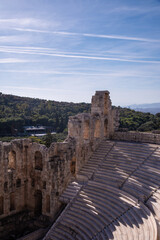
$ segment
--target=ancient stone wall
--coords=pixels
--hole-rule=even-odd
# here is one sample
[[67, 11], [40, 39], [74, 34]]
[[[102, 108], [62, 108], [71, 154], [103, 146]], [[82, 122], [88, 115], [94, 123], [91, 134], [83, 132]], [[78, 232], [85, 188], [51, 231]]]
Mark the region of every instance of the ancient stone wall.
[[91, 113], [84, 113], [73, 116], [69, 118], [68, 127], [68, 135], [76, 140], [76, 157], [77, 161], [76, 168], [76, 173], [80, 169], [89, 158], [104, 138], [112, 138], [113, 134], [118, 127], [119, 118], [118, 113], [115, 109], [112, 108], [111, 102], [108, 91], [97, 91], [95, 95], [92, 98], [92, 102]]
[[156, 143], [160, 144], [160, 135], [156, 134], [133, 132], [117, 132], [119, 119], [118, 113], [112, 106], [108, 91], [97, 91], [95, 95], [92, 98], [92, 102], [91, 113], [83, 113], [69, 118], [68, 127], [68, 138], [62, 143], [54, 143], [48, 148], [41, 144], [35, 143], [28, 139], [10, 141], [10, 143], [4, 143], [0, 142], [0, 227], [0, 238], [2, 238], [12, 230], [14, 230], [17, 226], [22, 226], [34, 217], [45, 216], [52, 220], [55, 216], [61, 205], [59, 198], [72, 177], [77, 175], [76, 174], [79, 170], [85, 164], [104, 138], [118, 140], [140, 142]]
[[[91, 113], [85, 113], [70, 117], [68, 125], [68, 136], [64, 143], [54, 143], [48, 148], [41, 144], [35, 143], [28, 139], [19, 140], [15, 140], [9, 143], [4, 143], [0, 142], [0, 224], [0, 237], [12, 230], [16, 227], [15, 223], [15, 216], [19, 216], [18, 214], [28, 211], [29, 218], [36, 217], [43, 215], [53, 219], [61, 204], [59, 198], [63, 191], [66, 187], [72, 176], [76, 176], [77, 171], [84, 165], [103, 139], [112, 137], [117, 126], [118, 113], [112, 108], [108, 91], [98, 91], [92, 99], [92, 104]], [[5, 225], [5, 218], [7, 220]], [[25, 222], [26, 217], [24, 217]]]
[[15, 229], [14, 222], [16, 218], [12, 217], [26, 210], [30, 212], [32, 217], [42, 215], [48, 216], [52, 219], [60, 206], [59, 197], [67, 184], [72, 175], [71, 170], [71, 161], [75, 154], [75, 145], [72, 139], [68, 138], [67, 142], [52, 144], [48, 150], [45, 146], [35, 143], [33, 143], [29, 140], [15, 140], [9, 143], [4, 143], [0, 142], [0, 166], [1, 164], [0, 173], [0, 236], [2, 237], [4, 233]]
[[114, 140], [128, 141], [133, 142], [143, 142], [156, 144], [160, 144], [160, 134], [147, 133], [143, 132], [117, 132], [119, 131], [115, 132], [112, 138]]

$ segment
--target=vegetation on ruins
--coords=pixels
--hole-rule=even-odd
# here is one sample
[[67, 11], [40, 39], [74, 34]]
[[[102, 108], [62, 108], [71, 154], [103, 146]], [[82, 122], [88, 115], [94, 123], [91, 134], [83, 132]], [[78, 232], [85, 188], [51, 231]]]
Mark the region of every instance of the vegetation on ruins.
[[[64, 140], [67, 134], [67, 125], [69, 116], [76, 115], [77, 113], [88, 112], [90, 111], [90, 104], [84, 103], [70, 103], [64, 102], [50, 101], [33, 98], [24, 97], [20, 97], [12, 95], [0, 94], [0, 137], [4, 136], [6, 138], [1, 138], [2, 141], [10, 140], [11, 136], [23, 136], [24, 130], [24, 126], [29, 126], [33, 125], [35, 126], [42, 125], [48, 127], [48, 132], [54, 131], [58, 134], [44, 136], [40, 138], [32, 137], [32, 141], [37, 141], [44, 144], [48, 144], [47, 142]], [[120, 130], [139, 131], [151, 131], [155, 130], [160, 129], [160, 112], [154, 115], [150, 113], [144, 113], [129, 109], [130, 108], [124, 108], [118, 107], [120, 114]]]

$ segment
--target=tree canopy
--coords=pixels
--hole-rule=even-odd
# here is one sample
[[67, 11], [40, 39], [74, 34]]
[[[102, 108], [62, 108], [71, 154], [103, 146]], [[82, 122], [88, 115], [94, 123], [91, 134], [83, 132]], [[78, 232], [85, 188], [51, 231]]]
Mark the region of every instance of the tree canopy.
[[17, 132], [21, 134], [24, 130], [24, 126], [32, 126], [32, 125], [36, 126], [41, 125], [49, 127], [51, 131], [63, 132], [67, 125], [69, 116], [75, 115], [80, 112], [88, 112], [90, 109], [90, 104], [82, 103], [74, 103], [60, 102], [43, 100], [34, 98], [20, 97], [12, 95], [0, 94], [0, 136], [12, 135], [16, 135]]
[[[24, 132], [24, 126], [36, 126], [41, 125], [49, 127], [49, 131], [54, 131], [58, 133], [61, 133], [66, 130], [69, 116], [71, 116], [84, 112], [89, 112], [91, 105], [86, 103], [70, 103], [64, 102], [50, 101], [35, 98], [21, 97], [10, 95], [2, 94], [1, 92], [0, 97], [0, 136], [15, 136]], [[154, 115], [150, 113], [144, 113], [126, 108], [117, 107], [120, 113], [120, 129], [124, 129], [136, 131], [150, 131], [160, 129], [160, 112]]]

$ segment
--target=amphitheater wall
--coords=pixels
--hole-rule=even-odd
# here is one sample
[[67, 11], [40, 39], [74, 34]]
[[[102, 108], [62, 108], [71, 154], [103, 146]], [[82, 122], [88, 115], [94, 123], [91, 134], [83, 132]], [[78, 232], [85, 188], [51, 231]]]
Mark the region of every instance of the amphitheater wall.
[[19, 140], [15, 140], [9, 143], [4, 143], [0, 142], [0, 162], [1, 166], [0, 171], [0, 238], [3, 238], [5, 234], [10, 231], [14, 231], [19, 223], [27, 222], [33, 218], [42, 215], [52, 220], [59, 209], [61, 204], [59, 200], [59, 197], [73, 174], [71, 171], [71, 161], [74, 157], [75, 153], [75, 140], [68, 138], [66, 142], [60, 143], [53, 143], [49, 149], [42, 145], [34, 143], [27, 139]]
[[133, 142], [152, 143], [153, 144], [160, 144], [160, 134], [147, 133], [143, 132], [117, 132], [119, 131], [115, 132], [112, 138], [114, 140]]

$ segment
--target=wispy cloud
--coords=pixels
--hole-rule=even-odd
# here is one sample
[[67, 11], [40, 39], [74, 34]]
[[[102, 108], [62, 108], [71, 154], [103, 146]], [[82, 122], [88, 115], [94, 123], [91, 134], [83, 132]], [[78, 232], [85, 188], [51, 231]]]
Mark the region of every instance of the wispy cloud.
[[75, 55], [75, 52], [71, 53], [65, 52], [67, 53], [63, 53], [56, 51], [55, 53], [51, 48], [50, 50], [47, 48], [46, 52], [44, 47], [43, 50], [35, 49], [37, 48], [16, 47], [12, 47], [0, 46], [0, 52], [12, 53], [21, 54], [39, 55], [55, 57], [68, 58], [82, 59], [93, 60], [113, 61], [124, 62], [144, 63], [160, 64], [160, 61], [137, 59], [114, 57], [99, 56], [81, 55]]
[[124, 5], [125, 6], [122, 6], [118, 8], [116, 8], [110, 9], [110, 13], [119, 13], [124, 14], [124, 12], [130, 14], [132, 13], [137, 14], [149, 13], [154, 12], [155, 15], [155, 13], [160, 11], [160, 7], [159, 6], [151, 7], [144, 7], [144, 6], [142, 7], [138, 6], [140, 7], [136, 7]]
[[3, 86], [3, 88], [9, 89], [13, 89], [26, 90], [34, 90], [39, 91], [40, 90], [53, 91], [53, 89], [49, 88], [45, 88], [41, 87], [43, 88], [32, 87], [28, 87], [22, 86], [18, 87], [14, 86]]
[[16, 63], [21, 63], [32, 62], [36, 62], [33, 60], [20, 59], [16, 58], [4, 58], [0, 59], [0, 64]]
[[0, 41], [1, 45], [3, 43], [13, 43], [11, 44], [16, 43], [27, 43], [32, 39], [28, 36], [24, 35], [11, 35], [7, 36], [0, 36]]
[[90, 76], [95, 77], [99, 76], [116, 78], [119, 77], [119, 78], [122, 77], [126, 78], [131, 77], [142, 78], [140, 77], [146, 78], [153, 79], [159, 79], [159, 74], [155, 75], [151, 74], [151, 72], [147, 72], [146, 74], [142, 71], [129, 71], [131, 70], [126, 71], [122, 70], [123, 71], [116, 71], [116, 72], [112, 70], [113, 71], [103, 72], [96, 72], [92, 71], [92, 72], [85, 71], [81, 72], [77, 70], [77, 71], [75, 70], [74, 72], [70, 70], [66, 71], [65, 68], [63, 71], [41, 70], [29, 70], [31, 69], [25, 70], [16, 70], [7, 69], [3, 70], [0, 70], [0, 72], [5, 73], [17, 73], [38, 74], [56, 75], [69, 75], [86, 76]]
[[[44, 20], [40, 19], [32, 18], [1, 18], [0, 21], [0, 27], [3, 28], [10, 28], [14, 27], [12, 28], [21, 27], [39, 27], [43, 28], [44, 27], [48, 27], [49, 25], [49, 23]], [[56, 23], [52, 23], [53, 26], [59, 25]]]
[[56, 31], [49, 31], [36, 29], [22, 28], [14, 28], [14, 30], [26, 32], [44, 33], [59, 35], [68, 36], [75, 36], [86, 37], [95, 38], [112, 39], [123, 40], [132, 41], [149, 42], [160, 42], [160, 40], [158, 39], [142, 38], [138, 37], [134, 37], [118, 35], [113, 35], [99, 34], [83, 33], [70, 32]]

